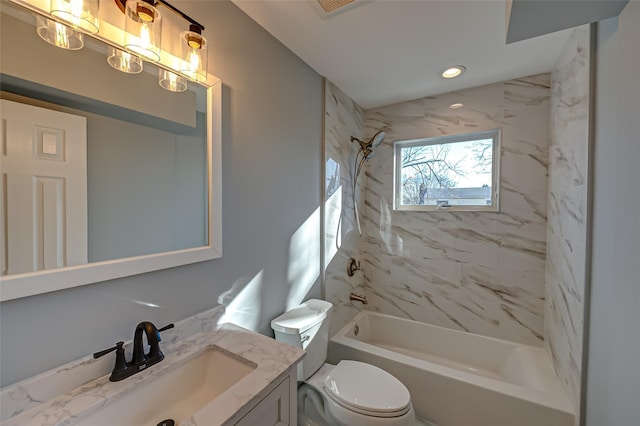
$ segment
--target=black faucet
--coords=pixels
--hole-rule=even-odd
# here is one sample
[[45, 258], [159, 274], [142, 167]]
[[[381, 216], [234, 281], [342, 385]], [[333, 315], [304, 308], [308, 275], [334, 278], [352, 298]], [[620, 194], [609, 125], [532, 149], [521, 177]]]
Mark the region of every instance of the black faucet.
[[[175, 324], [170, 324], [158, 330], [152, 322], [145, 321], [138, 324], [135, 330], [133, 344], [133, 353], [131, 362], [126, 361], [125, 354], [123, 346], [124, 342], [119, 342], [113, 347], [93, 354], [94, 360], [112, 351], [116, 351], [116, 356], [115, 365], [109, 380], [113, 382], [122, 380], [155, 364], [163, 360], [164, 356], [158, 345], [161, 340], [160, 332], [173, 328]], [[147, 354], [144, 353], [143, 340], [143, 331], [145, 334], [150, 348]]]

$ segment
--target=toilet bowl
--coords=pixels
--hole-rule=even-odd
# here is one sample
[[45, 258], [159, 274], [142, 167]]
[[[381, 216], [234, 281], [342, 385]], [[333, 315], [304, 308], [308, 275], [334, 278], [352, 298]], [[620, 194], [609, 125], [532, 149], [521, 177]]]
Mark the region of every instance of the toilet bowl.
[[328, 343], [328, 316], [333, 304], [320, 300], [310, 300], [284, 313], [272, 321], [271, 325], [276, 335], [276, 339], [305, 350], [308, 354], [298, 366], [298, 425], [360, 426], [414, 426], [415, 416], [408, 389], [395, 377], [382, 369], [366, 363], [348, 360], [341, 361], [336, 365], [325, 363]]
[[[301, 384], [298, 389], [298, 408], [309, 407], [309, 399], [315, 411], [327, 424], [334, 425], [367, 426], [413, 426], [415, 417], [408, 390], [400, 381], [384, 370], [366, 363], [355, 361], [340, 361], [337, 365], [325, 364], [311, 377]], [[305, 410], [299, 410], [298, 424], [310, 425], [309, 416]]]

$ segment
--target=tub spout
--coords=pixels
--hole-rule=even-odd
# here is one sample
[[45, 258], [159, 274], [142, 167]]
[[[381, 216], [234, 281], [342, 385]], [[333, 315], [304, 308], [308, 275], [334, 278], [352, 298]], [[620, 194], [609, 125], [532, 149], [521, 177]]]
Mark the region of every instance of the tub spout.
[[366, 297], [367, 296], [364, 296], [358, 295], [352, 292], [350, 294], [350, 301], [358, 301], [366, 305], [368, 304]]

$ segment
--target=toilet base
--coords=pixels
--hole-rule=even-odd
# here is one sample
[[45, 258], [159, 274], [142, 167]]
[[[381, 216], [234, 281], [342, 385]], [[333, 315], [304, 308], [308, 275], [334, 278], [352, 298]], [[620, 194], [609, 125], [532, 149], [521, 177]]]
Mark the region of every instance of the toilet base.
[[[303, 410], [299, 411], [297, 422], [297, 426], [334, 426], [325, 422], [317, 411], [314, 405], [310, 401], [305, 399], [305, 406]], [[414, 426], [438, 426], [437, 424], [424, 419], [419, 418], [415, 417]], [[302, 403], [299, 400], [298, 403]]]
[[305, 398], [302, 401], [298, 399], [298, 404], [305, 404], [302, 410], [298, 409], [298, 413], [297, 426], [333, 426], [326, 422], [318, 412], [313, 403], [309, 399]]
[[[409, 405], [409, 410], [402, 415], [397, 417], [376, 417], [357, 413], [346, 409], [335, 402], [324, 391], [308, 383], [301, 383], [298, 388], [298, 425], [311, 426], [415, 426], [415, 413], [412, 405]], [[321, 414], [319, 410], [324, 410]]]

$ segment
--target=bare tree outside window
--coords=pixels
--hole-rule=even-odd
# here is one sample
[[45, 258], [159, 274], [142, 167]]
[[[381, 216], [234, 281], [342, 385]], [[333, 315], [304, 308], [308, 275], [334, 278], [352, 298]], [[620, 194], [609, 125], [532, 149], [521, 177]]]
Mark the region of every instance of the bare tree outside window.
[[457, 210], [497, 210], [497, 157], [499, 138], [499, 130], [494, 131], [399, 142], [395, 143], [396, 168], [395, 183], [396, 192], [395, 209], [424, 210], [450, 208]]
[[455, 187], [458, 182], [458, 177], [464, 176], [464, 171], [459, 167], [460, 160], [454, 162], [449, 159], [450, 145], [439, 144], [422, 146], [408, 147], [401, 151], [402, 157], [401, 161], [402, 173], [403, 203], [408, 204], [424, 204], [424, 198], [428, 197], [429, 189], [434, 188], [448, 188]]

